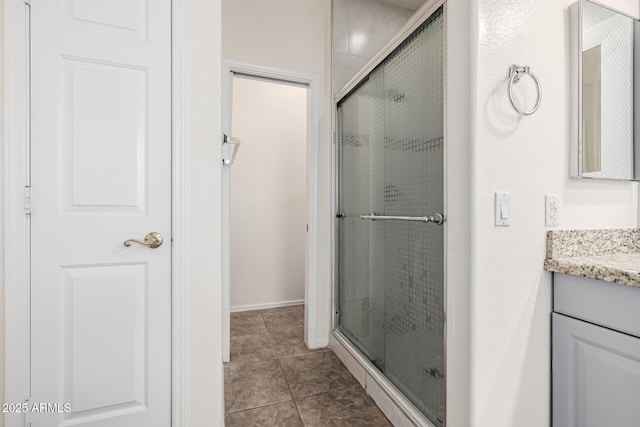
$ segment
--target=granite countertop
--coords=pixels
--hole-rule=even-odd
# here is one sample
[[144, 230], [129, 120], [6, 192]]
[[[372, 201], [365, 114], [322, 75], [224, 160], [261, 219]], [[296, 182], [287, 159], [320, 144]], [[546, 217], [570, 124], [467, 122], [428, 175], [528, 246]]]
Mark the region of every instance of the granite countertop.
[[547, 231], [547, 255], [543, 266], [546, 271], [556, 272], [633, 286], [640, 287], [640, 228], [632, 229], [576, 230]]

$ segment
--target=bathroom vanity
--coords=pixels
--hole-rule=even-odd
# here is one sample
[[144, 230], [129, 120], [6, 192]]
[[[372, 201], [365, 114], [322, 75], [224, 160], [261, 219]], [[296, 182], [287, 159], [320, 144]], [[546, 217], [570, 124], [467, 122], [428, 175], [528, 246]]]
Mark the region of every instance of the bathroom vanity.
[[[545, 270], [553, 273], [552, 353], [552, 418], [554, 427], [640, 426], [640, 228], [628, 229], [548, 231]], [[578, 0], [569, 7], [570, 35], [570, 111], [571, 149], [570, 176], [575, 178], [640, 181], [640, 92], [633, 88], [640, 87], [640, 74], [635, 71], [640, 57], [640, 20], [590, 0]]]
[[581, 426], [637, 426], [640, 419], [640, 311], [640, 229], [549, 231], [547, 235], [547, 256], [544, 269], [553, 272], [552, 362], [553, 427]]

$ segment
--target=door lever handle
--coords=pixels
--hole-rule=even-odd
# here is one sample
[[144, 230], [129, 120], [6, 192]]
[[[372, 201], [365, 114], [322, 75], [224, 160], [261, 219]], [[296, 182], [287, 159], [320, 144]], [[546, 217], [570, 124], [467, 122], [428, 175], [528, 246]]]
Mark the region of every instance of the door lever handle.
[[129, 239], [124, 242], [124, 246], [129, 247], [132, 243], [136, 243], [147, 246], [152, 249], [158, 248], [162, 245], [163, 241], [163, 237], [160, 233], [156, 232], [150, 232], [144, 237], [144, 241], [136, 239]]

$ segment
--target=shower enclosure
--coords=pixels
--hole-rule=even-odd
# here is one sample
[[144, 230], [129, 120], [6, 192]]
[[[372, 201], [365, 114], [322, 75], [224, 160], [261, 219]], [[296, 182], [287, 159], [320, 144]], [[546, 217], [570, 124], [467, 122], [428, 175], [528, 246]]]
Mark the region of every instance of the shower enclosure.
[[337, 146], [337, 250], [336, 328], [437, 427], [445, 424], [444, 274], [443, 89], [444, 12], [441, 6], [353, 89], [338, 101]]

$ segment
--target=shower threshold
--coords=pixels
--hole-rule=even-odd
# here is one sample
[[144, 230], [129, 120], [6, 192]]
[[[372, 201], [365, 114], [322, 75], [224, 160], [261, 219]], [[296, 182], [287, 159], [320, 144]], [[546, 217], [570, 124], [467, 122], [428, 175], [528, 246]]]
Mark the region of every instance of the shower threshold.
[[389, 381], [342, 333], [337, 330], [333, 330], [330, 335], [329, 346], [361, 385], [395, 427], [434, 427], [434, 424]]

